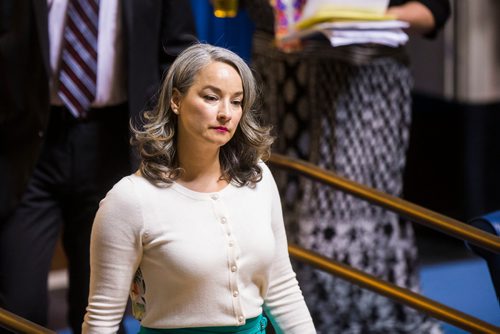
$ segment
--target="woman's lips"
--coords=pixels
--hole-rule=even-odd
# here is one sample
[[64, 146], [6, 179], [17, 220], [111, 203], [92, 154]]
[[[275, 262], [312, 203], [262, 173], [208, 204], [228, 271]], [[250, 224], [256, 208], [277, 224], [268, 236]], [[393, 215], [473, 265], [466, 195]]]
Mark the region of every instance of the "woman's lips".
[[229, 132], [228, 128], [221, 126], [217, 126], [219, 127], [214, 127], [215, 130], [219, 132]]

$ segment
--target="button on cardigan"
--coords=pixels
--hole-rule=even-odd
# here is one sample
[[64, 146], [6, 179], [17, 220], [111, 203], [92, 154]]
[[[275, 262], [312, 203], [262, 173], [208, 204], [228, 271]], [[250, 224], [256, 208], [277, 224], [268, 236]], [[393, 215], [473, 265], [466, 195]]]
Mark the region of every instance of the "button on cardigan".
[[256, 317], [265, 309], [275, 326], [285, 333], [315, 333], [311, 318], [290, 263], [279, 195], [271, 172], [264, 163], [259, 163], [263, 170], [263, 179], [253, 187], [241, 187], [231, 184], [218, 193], [198, 193], [175, 183], [168, 187], [157, 187], [136, 173], [124, 178], [116, 184], [101, 202], [93, 227], [91, 246], [91, 278], [89, 304], [83, 328], [86, 333], [116, 333], [130, 293], [135, 316], [141, 320], [141, 325], [150, 328], [176, 328], [243, 325], [247, 319]]

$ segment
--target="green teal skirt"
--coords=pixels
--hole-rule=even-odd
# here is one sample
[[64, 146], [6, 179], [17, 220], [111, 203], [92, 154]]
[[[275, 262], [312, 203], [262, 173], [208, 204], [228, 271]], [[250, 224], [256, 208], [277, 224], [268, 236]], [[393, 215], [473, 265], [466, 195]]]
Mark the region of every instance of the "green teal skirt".
[[141, 325], [140, 329], [139, 334], [162, 334], [166, 333], [187, 334], [208, 334], [227, 333], [250, 334], [266, 334], [267, 319], [262, 315], [257, 316], [259, 317], [251, 318], [246, 321], [245, 325], [241, 326], [206, 327], [185, 328], [173, 329], [158, 329], [142, 327]]

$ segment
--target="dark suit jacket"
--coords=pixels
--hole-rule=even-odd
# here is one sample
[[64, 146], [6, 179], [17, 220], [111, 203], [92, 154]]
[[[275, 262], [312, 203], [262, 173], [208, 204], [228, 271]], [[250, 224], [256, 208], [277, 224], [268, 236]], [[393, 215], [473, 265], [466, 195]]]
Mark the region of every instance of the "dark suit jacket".
[[[47, 0], [0, 0], [0, 223], [13, 210], [23, 192], [36, 161], [50, 113], [49, 88], [49, 49]], [[156, 91], [163, 72], [179, 52], [196, 41], [196, 31], [189, 0], [122, 0], [122, 7], [127, 66], [129, 109], [131, 117], [136, 119]]]
[[144, 108], [146, 102], [150, 102], [151, 98], [156, 92], [163, 73], [180, 52], [197, 41], [195, 25], [189, 0], [123, 0], [123, 8], [126, 48], [126, 55], [128, 59], [128, 94], [131, 117], [136, 118]]
[[[15, 206], [22, 193], [36, 161], [49, 114], [49, 97], [48, 74], [49, 65], [48, 48], [43, 51], [43, 46], [48, 46], [47, 11], [47, 0], [0, 0], [0, 223]], [[36, 15], [36, 13], [45, 13], [45, 15]]]

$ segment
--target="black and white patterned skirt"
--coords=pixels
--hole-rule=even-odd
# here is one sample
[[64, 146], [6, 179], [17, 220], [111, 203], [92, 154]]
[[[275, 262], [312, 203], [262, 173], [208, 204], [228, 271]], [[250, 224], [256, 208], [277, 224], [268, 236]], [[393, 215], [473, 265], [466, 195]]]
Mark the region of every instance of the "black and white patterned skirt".
[[[397, 196], [401, 195], [403, 174], [411, 119], [411, 94], [412, 80], [407, 64], [392, 57], [380, 57], [354, 63], [341, 54], [316, 48], [300, 54], [285, 55], [272, 48], [269, 40], [255, 34], [252, 65], [263, 85], [264, 112], [267, 119], [274, 124], [277, 140], [272, 151], [306, 160], [346, 178]], [[281, 191], [289, 241], [398, 285], [418, 292], [417, 252], [412, 224], [402, 220], [395, 214], [327, 186], [288, 173], [274, 171]], [[441, 333], [438, 323], [421, 313], [374, 293], [351, 284], [341, 279], [299, 263], [294, 263], [300, 284], [319, 333]]]

